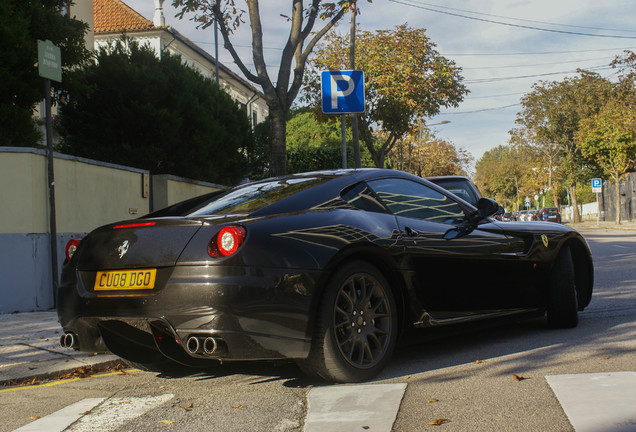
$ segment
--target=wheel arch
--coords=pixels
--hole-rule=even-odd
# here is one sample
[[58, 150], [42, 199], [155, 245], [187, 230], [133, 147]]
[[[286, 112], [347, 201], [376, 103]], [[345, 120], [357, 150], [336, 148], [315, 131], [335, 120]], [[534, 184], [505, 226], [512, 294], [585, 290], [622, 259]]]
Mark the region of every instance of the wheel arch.
[[592, 257], [589, 248], [585, 242], [577, 238], [571, 238], [563, 245], [569, 247], [571, 252], [574, 269], [574, 274], [577, 294], [578, 306], [579, 310], [583, 310], [591, 301], [594, 281], [594, 270]]

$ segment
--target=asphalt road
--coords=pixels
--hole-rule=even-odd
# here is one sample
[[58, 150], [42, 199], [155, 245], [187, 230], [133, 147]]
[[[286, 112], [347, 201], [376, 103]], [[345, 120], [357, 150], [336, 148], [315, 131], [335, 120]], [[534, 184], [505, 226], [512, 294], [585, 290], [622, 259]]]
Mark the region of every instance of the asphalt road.
[[[346, 386], [361, 404], [378, 399], [377, 384], [406, 384], [399, 410], [392, 427], [392, 431], [573, 431], [573, 426], [546, 377], [599, 373], [636, 372], [636, 233], [623, 231], [582, 230], [594, 253], [596, 285], [592, 303], [581, 313], [578, 328], [566, 330], [548, 330], [543, 318], [508, 321], [459, 331], [430, 332], [413, 343], [399, 348], [391, 364], [371, 386]], [[66, 407], [79, 419], [69, 430], [137, 431], [176, 430], [263, 431], [301, 431], [307, 426], [309, 393], [316, 388], [332, 390], [335, 398], [342, 386], [326, 386], [304, 379], [294, 364], [229, 364], [197, 375], [163, 376], [139, 371], [117, 372], [76, 381], [55, 381], [43, 386], [0, 390], [0, 405], [3, 415], [0, 431], [9, 431], [34, 422], [35, 417], [43, 418]], [[350, 430], [382, 430], [370, 421]], [[606, 431], [636, 430], [636, 424], [623, 430], [608, 422]], [[599, 404], [599, 395], [582, 395]], [[447, 419], [439, 426], [429, 425], [435, 419]], [[72, 406], [81, 400], [88, 406]]]

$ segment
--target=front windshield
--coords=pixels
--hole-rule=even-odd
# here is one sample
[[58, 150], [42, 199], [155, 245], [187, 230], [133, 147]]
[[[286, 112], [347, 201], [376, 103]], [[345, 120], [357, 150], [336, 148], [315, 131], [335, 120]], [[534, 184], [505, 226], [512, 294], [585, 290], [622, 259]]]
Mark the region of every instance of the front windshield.
[[232, 214], [250, 214], [268, 205], [308, 188], [325, 181], [325, 179], [312, 177], [307, 177], [303, 178], [289, 178], [251, 184], [235, 189], [215, 199], [189, 215], [191, 217], [221, 214], [225, 215]]

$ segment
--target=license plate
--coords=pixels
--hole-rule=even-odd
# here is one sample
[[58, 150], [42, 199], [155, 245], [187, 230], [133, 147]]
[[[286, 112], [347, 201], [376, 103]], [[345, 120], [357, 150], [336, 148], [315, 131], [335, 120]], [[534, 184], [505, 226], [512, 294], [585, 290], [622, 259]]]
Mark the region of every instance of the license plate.
[[156, 269], [139, 269], [137, 270], [100, 271], [96, 275], [94, 287], [95, 291], [116, 290], [126, 290], [153, 289], [155, 284], [156, 274]]

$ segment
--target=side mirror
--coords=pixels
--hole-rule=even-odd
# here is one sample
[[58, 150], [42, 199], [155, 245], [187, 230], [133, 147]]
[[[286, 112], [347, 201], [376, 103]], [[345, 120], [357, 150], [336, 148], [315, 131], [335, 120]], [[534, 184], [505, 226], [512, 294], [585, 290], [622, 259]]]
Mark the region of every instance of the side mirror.
[[478, 209], [477, 213], [480, 219], [484, 219], [492, 216], [496, 214], [499, 210], [501, 208], [497, 202], [489, 198], [480, 198], [477, 204], [477, 209]]

